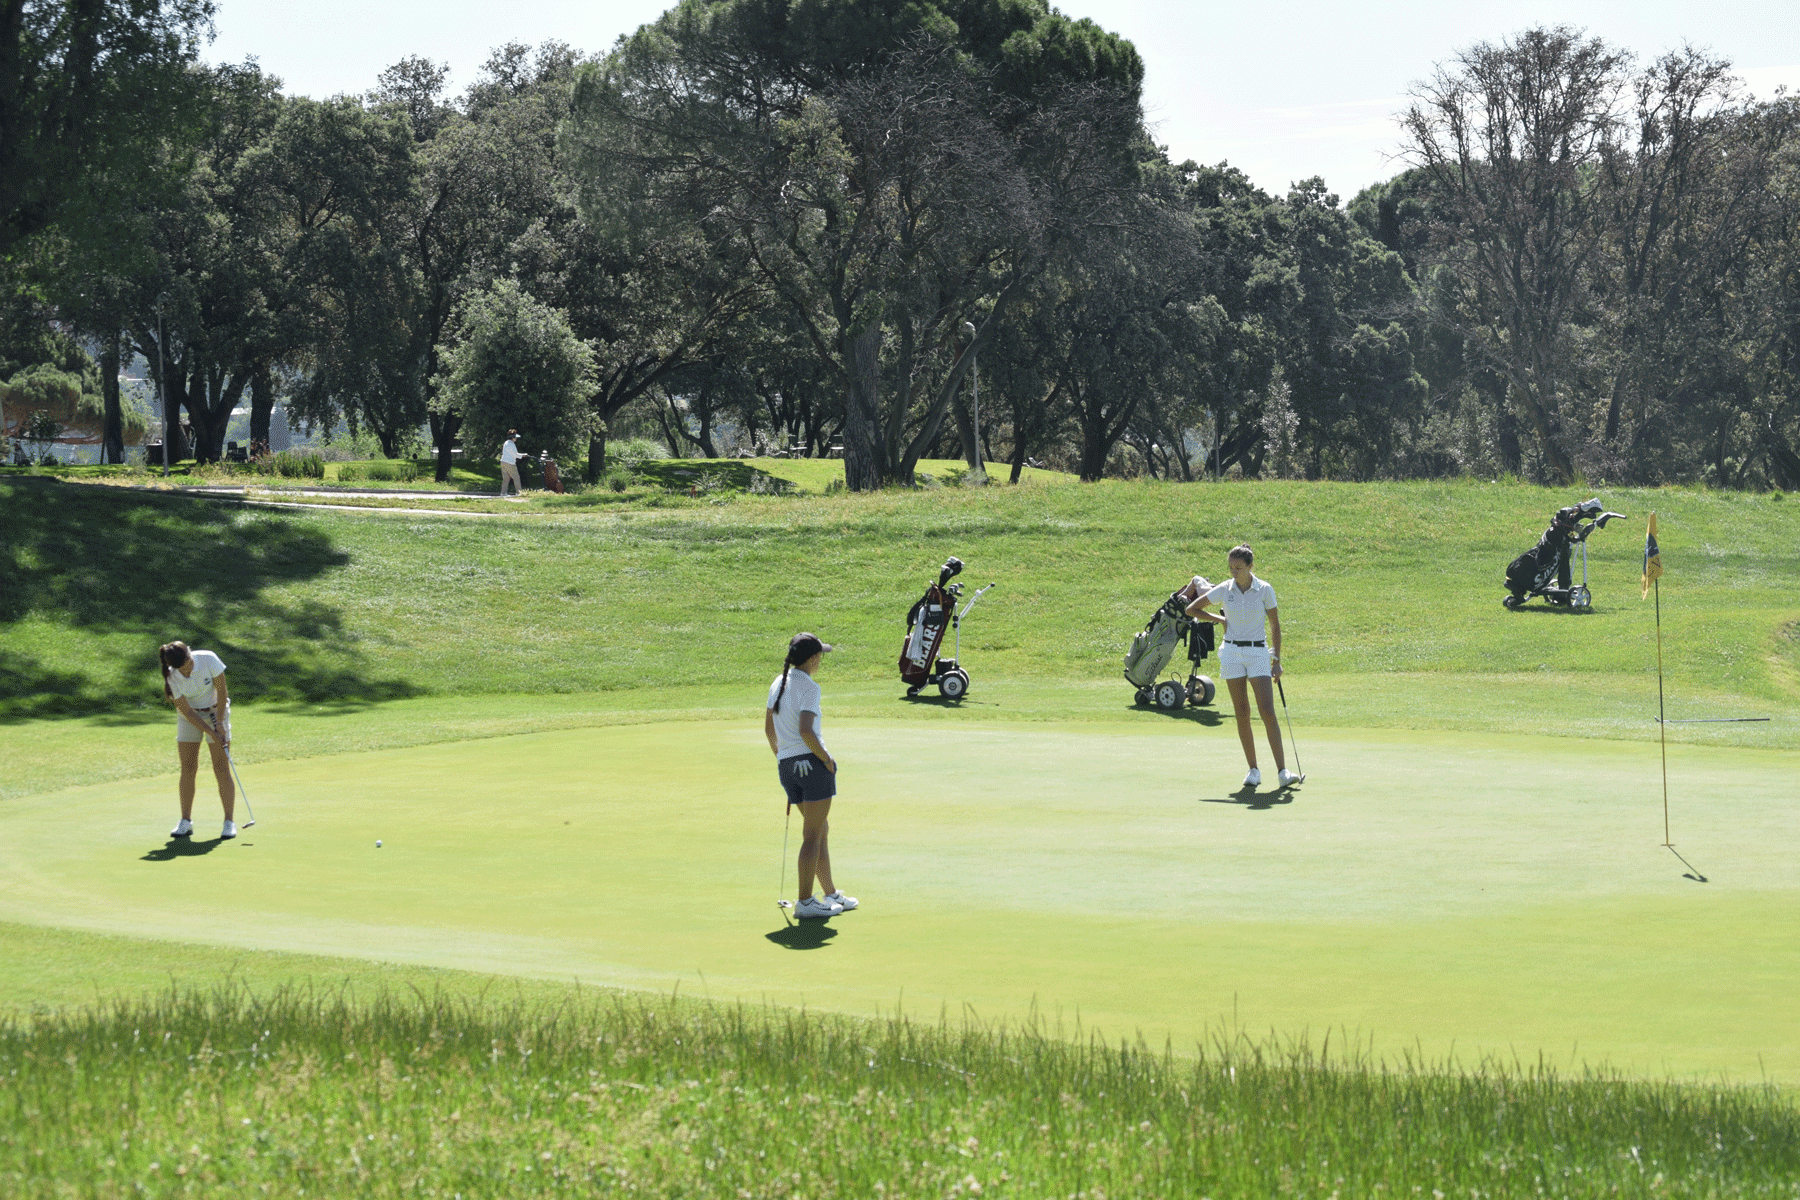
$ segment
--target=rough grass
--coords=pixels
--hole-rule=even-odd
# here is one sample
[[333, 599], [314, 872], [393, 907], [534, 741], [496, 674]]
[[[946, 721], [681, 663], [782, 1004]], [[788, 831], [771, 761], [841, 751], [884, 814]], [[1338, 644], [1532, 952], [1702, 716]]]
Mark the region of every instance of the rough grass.
[[444, 1195], [877, 1196], [1620, 1195], [1793, 1196], [1800, 1193], [1800, 1112], [1769, 1091], [1668, 1086], [1600, 1077], [1565, 1078], [1539, 1063], [1487, 1063], [1472, 1072], [1376, 1061], [1352, 1047], [1264, 1042], [1225, 1033], [1195, 1053], [1082, 1040], [1078, 1031], [842, 1018], [589, 994], [552, 1005], [506, 1004], [443, 993], [358, 997], [326, 988], [283, 988], [261, 996], [230, 986], [0, 1026], [0, 1189], [8, 1195]]

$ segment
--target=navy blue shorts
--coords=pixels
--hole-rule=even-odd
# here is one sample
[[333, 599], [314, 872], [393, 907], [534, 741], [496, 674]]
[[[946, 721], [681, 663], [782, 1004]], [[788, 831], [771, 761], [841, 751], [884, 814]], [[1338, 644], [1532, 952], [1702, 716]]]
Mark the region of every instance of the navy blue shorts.
[[808, 754], [781, 760], [778, 765], [778, 774], [789, 805], [831, 799], [836, 795], [835, 774], [827, 768], [823, 760], [813, 754]]

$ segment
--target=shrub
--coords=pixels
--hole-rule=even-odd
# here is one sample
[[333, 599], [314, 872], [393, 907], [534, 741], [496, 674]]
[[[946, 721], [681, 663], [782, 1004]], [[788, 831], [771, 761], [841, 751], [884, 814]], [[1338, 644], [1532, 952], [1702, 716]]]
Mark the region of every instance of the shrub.
[[416, 480], [418, 472], [417, 465], [412, 459], [396, 459], [392, 460], [379, 460], [370, 464], [367, 468], [367, 476], [370, 480], [392, 482], [411, 482]]

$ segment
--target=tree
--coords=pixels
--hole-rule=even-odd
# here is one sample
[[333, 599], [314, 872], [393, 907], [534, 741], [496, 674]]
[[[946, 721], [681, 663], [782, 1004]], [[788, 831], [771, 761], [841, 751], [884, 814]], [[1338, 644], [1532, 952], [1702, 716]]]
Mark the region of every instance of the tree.
[[169, 133], [196, 116], [203, 93], [193, 72], [201, 41], [210, 35], [213, 3], [203, 0], [0, 0], [0, 257], [9, 256], [20, 242], [60, 222], [80, 227], [70, 216], [103, 211], [155, 174], [145, 169], [162, 155]]
[[1551, 476], [1565, 485], [1575, 478], [1571, 332], [1589, 301], [1606, 234], [1605, 161], [1621, 130], [1620, 102], [1630, 62], [1628, 55], [1566, 26], [1531, 29], [1500, 43], [1477, 43], [1415, 88], [1415, 101], [1403, 118], [1411, 158], [1430, 178], [1437, 200], [1431, 263], [1441, 270], [1446, 304], [1438, 318], [1463, 334], [1470, 348], [1507, 381], [1509, 398], [1524, 416]]
[[1068, 22], [1037, 0], [899, 3], [894, 0], [687, 0], [580, 74], [568, 137], [593, 147], [582, 174], [583, 215], [600, 228], [638, 229], [682, 222], [739, 255], [805, 334], [810, 352], [844, 389], [846, 480], [857, 490], [910, 479], [916, 459], [937, 439], [972, 358], [956, 345], [964, 320], [978, 325], [975, 350], [986, 344], [1058, 239], [1086, 222], [1105, 220], [1107, 198], [1128, 190], [1142, 66], [1131, 46], [1086, 22]]
[[443, 354], [444, 372], [435, 402], [460, 416], [467, 443], [479, 447], [499, 447], [509, 429], [517, 429], [526, 446], [548, 448], [556, 458], [566, 458], [585, 446], [591, 416], [587, 403], [593, 387], [593, 352], [576, 337], [563, 315], [526, 295], [514, 281], [501, 280], [486, 291], [471, 295], [459, 309], [455, 340]]

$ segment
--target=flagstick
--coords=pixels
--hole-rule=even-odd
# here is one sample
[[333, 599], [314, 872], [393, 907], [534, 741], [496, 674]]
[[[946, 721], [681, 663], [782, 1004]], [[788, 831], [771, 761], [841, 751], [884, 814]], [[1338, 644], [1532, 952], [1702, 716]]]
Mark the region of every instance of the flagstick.
[[1659, 739], [1661, 743], [1663, 800], [1665, 821], [1665, 847], [1673, 849], [1669, 827], [1666, 751], [1666, 729], [1660, 623], [1660, 576], [1652, 582], [1656, 592], [1656, 618], [1659, 706]]

